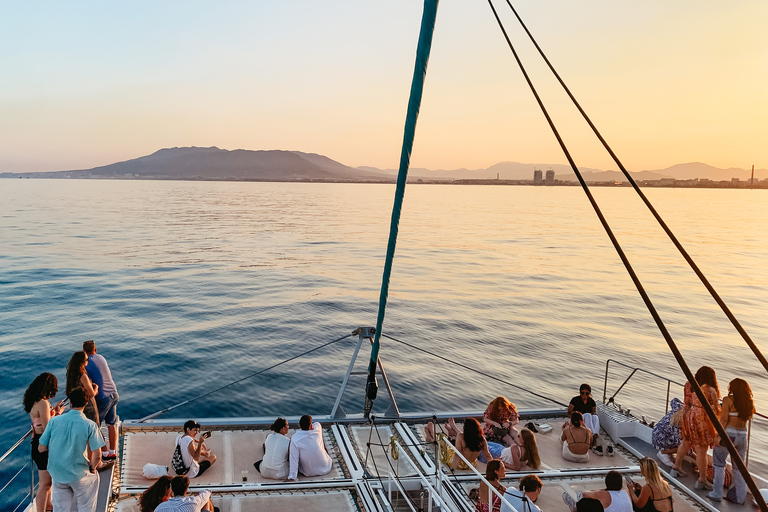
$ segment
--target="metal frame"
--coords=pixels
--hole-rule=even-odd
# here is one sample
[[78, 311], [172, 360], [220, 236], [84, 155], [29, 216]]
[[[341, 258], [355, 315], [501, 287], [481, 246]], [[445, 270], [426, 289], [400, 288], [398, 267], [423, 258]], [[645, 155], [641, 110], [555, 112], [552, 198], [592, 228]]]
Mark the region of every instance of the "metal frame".
[[[667, 381], [667, 391], [665, 407], [665, 415], [668, 411], [669, 405], [669, 399], [671, 383], [674, 383], [681, 386], [684, 386], [684, 384], [639, 367], [633, 367], [619, 361], [612, 359], [607, 359], [604, 379], [603, 404], [613, 403], [614, 399], [632, 377], [639, 371], [660, 379]], [[609, 366], [611, 362], [632, 370], [630, 374], [612, 396], [606, 401], [608, 376]]]
[[[341, 405], [341, 401], [345, 391], [351, 375], [367, 375], [368, 371], [353, 371], [360, 349], [365, 339], [368, 339], [372, 345], [375, 329], [372, 327], [362, 327], [357, 330], [359, 339], [346, 373], [342, 381], [339, 392], [329, 417], [334, 420], [346, 418], [347, 414]], [[388, 418], [400, 418], [401, 416], [396, 400], [389, 382], [380, 356], [378, 356], [377, 374], [381, 376], [385, 384], [390, 400], [390, 405], [383, 417]]]

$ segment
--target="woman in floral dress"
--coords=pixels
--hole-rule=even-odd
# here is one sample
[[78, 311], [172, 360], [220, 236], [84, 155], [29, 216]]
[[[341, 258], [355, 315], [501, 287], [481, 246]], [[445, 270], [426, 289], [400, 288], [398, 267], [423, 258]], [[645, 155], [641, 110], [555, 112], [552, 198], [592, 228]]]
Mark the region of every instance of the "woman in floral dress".
[[498, 396], [490, 403], [483, 416], [483, 432], [487, 440], [500, 443], [506, 446], [510, 446], [515, 443], [518, 433], [514, 427], [519, 421], [519, 416], [515, 405], [502, 396]]
[[[701, 404], [697, 396], [692, 389], [690, 383], [685, 384], [685, 411], [681, 426], [681, 430], [683, 441], [678, 449], [673, 470], [671, 474], [673, 477], [686, 475], [681, 468], [684, 457], [692, 446], [696, 453], [696, 461], [699, 471], [699, 476], [695, 486], [698, 489], [712, 489], [712, 485], [707, 481], [707, 455], [709, 447], [713, 444], [716, 436], [716, 431]], [[711, 367], [703, 366], [696, 373], [695, 378], [715, 413], [718, 417], [721, 410], [719, 402], [720, 394], [715, 372]]]

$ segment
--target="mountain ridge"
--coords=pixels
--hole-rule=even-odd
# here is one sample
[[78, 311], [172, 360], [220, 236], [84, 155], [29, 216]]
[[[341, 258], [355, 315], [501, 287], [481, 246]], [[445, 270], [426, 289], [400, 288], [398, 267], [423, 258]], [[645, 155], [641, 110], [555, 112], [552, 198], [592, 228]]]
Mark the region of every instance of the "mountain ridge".
[[[360, 181], [393, 182], [397, 173], [397, 169], [381, 169], [369, 166], [350, 167], [321, 154], [282, 150], [250, 150], [242, 149], [228, 150], [215, 147], [191, 147], [163, 148], [145, 156], [87, 169], [26, 173], [0, 172], [1, 178], [85, 178], [222, 180], [277, 181]], [[410, 168], [409, 180], [446, 181], [472, 179], [485, 180], [533, 180], [533, 169], [555, 170], [555, 178], [562, 181], [575, 181], [576, 177], [569, 166], [561, 164], [542, 164], [507, 161], [497, 163], [485, 169], [442, 169]], [[737, 168], [721, 169], [699, 162], [672, 165], [665, 169], [630, 172], [635, 180], [658, 180], [671, 177], [678, 180], [705, 179], [720, 181], [735, 178], [746, 181], [750, 176], [750, 170]], [[586, 181], [627, 181], [621, 172], [613, 170], [603, 170], [584, 167], [580, 169]], [[768, 178], [768, 169], [756, 169], [755, 176], [757, 180]]]

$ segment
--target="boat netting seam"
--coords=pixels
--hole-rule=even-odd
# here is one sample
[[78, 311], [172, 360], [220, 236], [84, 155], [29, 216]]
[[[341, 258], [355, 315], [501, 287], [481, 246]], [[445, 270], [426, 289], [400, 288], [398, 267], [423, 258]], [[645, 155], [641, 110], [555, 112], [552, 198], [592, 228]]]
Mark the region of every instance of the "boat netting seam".
[[698, 398], [709, 419], [712, 423], [734, 462], [743, 476], [758, 505], [763, 512], [768, 512], [768, 508], [756, 484], [717, 417], [698, 383], [656, 309], [599, 207], [541, 99], [526, 70], [501, 20], [492, 0], [487, 1], [519, 68], [520, 69], [546, 120], [588, 199], [641, 297], [684, 374]]

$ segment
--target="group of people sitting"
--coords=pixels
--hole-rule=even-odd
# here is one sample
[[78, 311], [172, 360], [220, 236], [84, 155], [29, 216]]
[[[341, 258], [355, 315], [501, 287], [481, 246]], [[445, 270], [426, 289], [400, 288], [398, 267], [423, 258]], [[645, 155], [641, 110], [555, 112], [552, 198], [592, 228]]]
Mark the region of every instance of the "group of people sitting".
[[[289, 425], [286, 419], [278, 417], [270, 427], [270, 431], [263, 445], [264, 457], [253, 464], [264, 478], [292, 481], [296, 481], [299, 474], [306, 476], [317, 476], [326, 474], [331, 471], [333, 463], [325, 445], [321, 423], [313, 421], [312, 416], [304, 415], [299, 420], [299, 429], [291, 438], [287, 436]], [[212, 435], [210, 431], [200, 433], [201, 425], [192, 419], [183, 424], [184, 433], [176, 438], [176, 449], [180, 454], [181, 461], [173, 464], [175, 472], [191, 478], [199, 477], [215, 463], [217, 458], [205, 444], [205, 440]]]
[[563, 494], [563, 500], [572, 512], [673, 512], [673, 498], [670, 486], [661, 477], [658, 466], [654, 460], [646, 457], [640, 460], [641, 473], [645, 480], [645, 485], [636, 484], [630, 477], [626, 477], [626, 490], [623, 489], [623, 480], [621, 474], [615, 471], [608, 472], [605, 478], [605, 489], [581, 492], [574, 498], [567, 490]]

